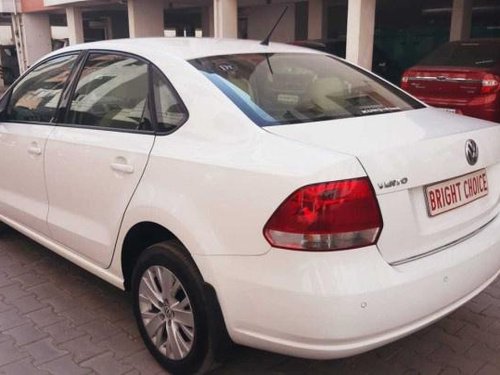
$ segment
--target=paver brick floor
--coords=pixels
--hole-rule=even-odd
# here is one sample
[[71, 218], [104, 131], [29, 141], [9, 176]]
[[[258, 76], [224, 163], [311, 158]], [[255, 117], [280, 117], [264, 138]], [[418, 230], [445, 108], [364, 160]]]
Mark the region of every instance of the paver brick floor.
[[[35, 374], [59, 374], [63, 375], [82, 374], [165, 374], [145, 349], [134, 322], [127, 294], [111, 286], [16, 232], [10, 230], [0, 236], [0, 374], [28, 375]], [[397, 374], [449, 375], [458, 374], [500, 375], [500, 279], [473, 300], [449, 316], [431, 326], [408, 337], [373, 351], [347, 359], [328, 361], [312, 361], [293, 358], [237, 346], [225, 363], [212, 371], [212, 375], [227, 374]]]

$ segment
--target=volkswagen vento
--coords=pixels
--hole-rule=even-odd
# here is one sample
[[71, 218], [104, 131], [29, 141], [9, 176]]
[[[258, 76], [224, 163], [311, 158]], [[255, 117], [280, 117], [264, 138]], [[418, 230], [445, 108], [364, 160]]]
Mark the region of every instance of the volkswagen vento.
[[486, 288], [500, 272], [500, 128], [491, 123], [433, 109], [371, 73], [323, 52], [282, 44], [261, 45], [256, 41], [158, 38], [99, 42], [69, 47], [45, 56], [10, 87], [0, 102], [0, 220], [48, 248], [132, 295], [133, 308], [142, 337], [154, 357], [172, 373], [203, 372], [229, 342], [305, 358], [328, 359], [353, 355], [385, 344], [416, 331], [453, 311]]

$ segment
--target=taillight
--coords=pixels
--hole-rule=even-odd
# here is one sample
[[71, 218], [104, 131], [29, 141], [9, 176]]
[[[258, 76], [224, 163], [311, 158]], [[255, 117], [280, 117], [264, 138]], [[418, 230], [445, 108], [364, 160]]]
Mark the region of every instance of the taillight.
[[495, 92], [499, 90], [500, 82], [499, 84], [500, 77], [495, 76], [491, 74], [485, 74], [481, 82], [481, 94], [490, 94]]
[[319, 251], [342, 250], [366, 246], [376, 243], [382, 227], [382, 220], [380, 210], [372, 187], [368, 177], [316, 184], [303, 187], [296, 191], [283, 202], [271, 217], [265, 226], [264, 233], [267, 240], [272, 246], [286, 249]]
[[403, 90], [407, 90], [409, 87], [409, 75], [405, 72], [402, 77], [401, 80], [401, 87]]

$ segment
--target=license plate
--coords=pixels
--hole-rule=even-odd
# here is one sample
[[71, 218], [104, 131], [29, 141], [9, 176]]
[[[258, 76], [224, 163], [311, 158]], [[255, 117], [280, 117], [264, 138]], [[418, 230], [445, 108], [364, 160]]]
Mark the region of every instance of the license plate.
[[442, 108], [443, 111], [451, 113], [456, 113], [457, 111], [456, 109], [452, 108]]
[[432, 217], [446, 212], [465, 205], [487, 195], [488, 193], [488, 185], [486, 171], [487, 170], [483, 169], [478, 171], [451, 179], [434, 184], [425, 187], [425, 192], [428, 216]]

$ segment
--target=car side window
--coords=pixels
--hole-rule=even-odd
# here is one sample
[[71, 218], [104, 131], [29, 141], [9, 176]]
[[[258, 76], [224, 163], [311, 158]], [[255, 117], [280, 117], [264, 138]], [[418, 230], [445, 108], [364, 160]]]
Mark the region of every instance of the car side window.
[[121, 55], [98, 53], [94, 53], [89, 55], [80, 76], [67, 113], [66, 123], [78, 125], [91, 126], [125, 130], [151, 130], [148, 111], [148, 64], [142, 61], [132, 57]]
[[182, 125], [188, 119], [188, 114], [184, 105], [164, 75], [155, 67], [153, 69], [153, 78], [156, 118], [159, 132], [172, 132]]
[[78, 55], [66, 55], [60, 57], [54, 58], [37, 66], [26, 75], [13, 89], [7, 109], [5, 120], [15, 122], [50, 122], [53, 118], [57, 109], [60, 97]]

